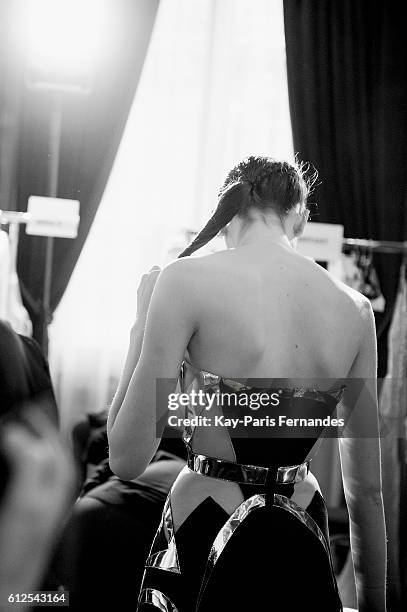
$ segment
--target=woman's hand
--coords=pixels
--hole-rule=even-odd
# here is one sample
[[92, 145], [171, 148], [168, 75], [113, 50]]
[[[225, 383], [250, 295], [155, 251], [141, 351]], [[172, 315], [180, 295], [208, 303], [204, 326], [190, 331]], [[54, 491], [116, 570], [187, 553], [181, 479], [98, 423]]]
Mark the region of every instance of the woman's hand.
[[108, 433], [110, 433], [127, 392], [130, 382], [139, 360], [142, 346], [147, 315], [154, 287], [161, 271], [159, 266], [153, 266], [149, 272], [143, 275], [137, 291], [137, 316], [130, 333], [130, 342], [125, 364], [116, 393], [109, 411], [107, 425]]
[[137, 291], [137, 320], [141, 320], [145, 323], [152, 294], [155, 285], [159, 274], [161, 271], [160, 267], [156, 265], [151, 268], [149, 272], [143, 275]]

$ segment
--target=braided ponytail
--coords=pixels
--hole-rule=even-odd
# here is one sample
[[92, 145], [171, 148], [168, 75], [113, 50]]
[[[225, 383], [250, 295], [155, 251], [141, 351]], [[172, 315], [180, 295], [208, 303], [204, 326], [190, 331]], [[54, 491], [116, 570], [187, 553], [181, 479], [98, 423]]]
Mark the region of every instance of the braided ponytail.
[[178, 257], [179, 258], [190, 255], [206, 244], [220, 232], [233, 218], [237, 213], [245, 211], [250, 204], [252, 193], [252, 187], [249, 182], [245, 181], [232, 184], [222, 191], [220, 197], [218, 205], [214, 213], [207, 223], [191, 243]]
[[311, 165], [296, 162], [292, 164], [285, 161], [279, 161], [266, 157], [249, 156], [232, 169], [229, 173], [219, 195], [219, 203], [214, 213], [205, 226], [192, 242], [178, 257], [188, 256], [206, 244], [213, 238], [238, 214], [244, 216], [251, 207], [266, 212], [272, 209], [282, 220], [299, 202], [306, 202], [307, 198], [311, 192], [318, 174], [315, 170], [309, 178], [305, 176], [311, 169]]

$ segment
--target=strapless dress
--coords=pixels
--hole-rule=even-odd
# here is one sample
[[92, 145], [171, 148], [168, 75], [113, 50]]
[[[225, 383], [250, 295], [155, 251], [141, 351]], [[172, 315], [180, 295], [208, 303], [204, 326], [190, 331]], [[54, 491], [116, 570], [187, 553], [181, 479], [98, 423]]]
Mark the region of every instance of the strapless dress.
[[[167, 498], [160, 523], [145, 565], [145, 571], [137, 608], [137, 612], [197, 612], [267, 610], [288, 611], [339, 612], [343, 610], [333, 569], [329, 540], [327, 508], [315, 478], [309, 471], [309, 465], [325, 427], [319, 426], [309, 429], [307, 435], [285, 433], [278, 435], [251, 434], [242, 425], [238, 434], [228, 417], [243, 421], [248, 412], [248, 401], [262, 393], [278, 399], [278, 412], [288, 418], [316, 414], [322, 419], [333, 415], [344, 390], [343, 385], [324, 391], [308, 387], [283, 388], [265, 385], [246, 380], [228, 379], [197, 369], [185, 360], [180, 377], [180, 389], [185, 393], [201, 390], [206, 398], [215, 394], [234, 398], [218, 405], [216, 415], [223, 415], [222, 435], [228, 450], [229, 459], [206, 452], [202, 445], [202, 426], [195, 417], [211, 414], [209, 410], [190, 404], [184, 408], [187, 424], [182, 435], [189, 454], [187, 464], [174, 484]], [[175, 525], [174, 521], [180, 497], [178, 492], [184, 482], [183, 499], [189, 509], [180, 524]], [[232, 487], [239, 492], [239, 499], [232, 507], [221, 500], [224, 488], [224, 500], [228, 499]], [[275, 415], [275, 408], [271, 406], [256, 408], [256, 418]], [[185, 479], [192, 478], [191, 473], [196, 478], [185, 488]], [[188, 486], [195, 492], [188, 497]]]

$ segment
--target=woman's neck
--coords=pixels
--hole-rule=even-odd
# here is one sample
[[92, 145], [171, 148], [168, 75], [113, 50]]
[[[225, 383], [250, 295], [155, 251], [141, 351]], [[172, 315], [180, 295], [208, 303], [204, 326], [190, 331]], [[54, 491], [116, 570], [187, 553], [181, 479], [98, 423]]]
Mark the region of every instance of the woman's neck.
[[236, 242], [235, 247], [237, 248], [251, 245], [256, 246], [272, 244], [278, 244], [287, 247], [292, 248], [292, 245], [287, 235], [281, 226], [273, 225], [264, 226], [264, 224], [260, 224], [254, 223], [243, 232]]

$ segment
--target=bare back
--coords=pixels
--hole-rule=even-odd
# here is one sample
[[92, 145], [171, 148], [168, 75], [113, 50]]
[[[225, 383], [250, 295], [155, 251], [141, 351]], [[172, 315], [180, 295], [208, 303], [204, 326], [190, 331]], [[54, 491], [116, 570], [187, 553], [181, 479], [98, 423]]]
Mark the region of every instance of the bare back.
[[201, 304], [198, 329], [190, 341], [189, 348], [191, 359], [197, 367], [228, 377], [324, 378], [333, 379], [347, 377], [358, 351], [362, 331], [360, 311], [364, 300], [363, 296], [336, 280], [319, 265], [284, 246], [274, 244], [261, 247], [247, 246], [196, 259], [194, 263], [197, 276], [196, 290], [199, 294]]
[[[228, 378], [271, 378], [285, 379], [284, 387], [291, 386], [290, 379], [318, 379], [319, 389], [330, 388], [334, 379], [346, 378], [358, 353], [363, 329], [360, 311], [366, 299], [335, 279], [320, 266], [291, 249], [278, 244], [259, 247], [249, 246], [192, 259], [188, 263], [190, 275], [194, 269], [195, 308], [199, 308], [197, 329], [188, 345], [189, 358], [196, 368]], [[175, 525], [179, 527], [195, 506], [209, 494], [228, 511], [232, 511], [243, 499], [238, 485], [200, 477], [186, 469], [180, 474], [173, 488], [173, 509]], [[228, 432], [223, 428], [197, 427], [194, 436], [194, 448], [196, 452], [232, 461], [236, 460]], [[292, 500], [306, 508], [319, 486], [311, 471], [304, 481], [295, 485]]]

